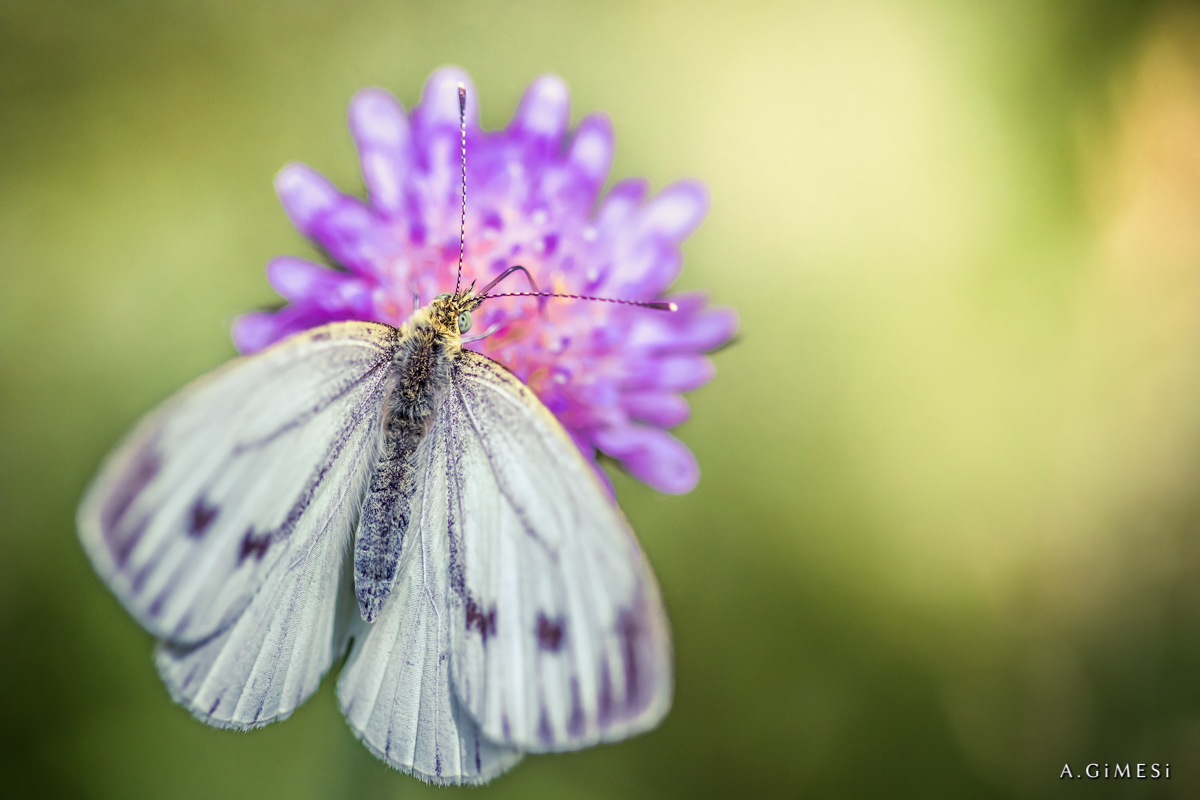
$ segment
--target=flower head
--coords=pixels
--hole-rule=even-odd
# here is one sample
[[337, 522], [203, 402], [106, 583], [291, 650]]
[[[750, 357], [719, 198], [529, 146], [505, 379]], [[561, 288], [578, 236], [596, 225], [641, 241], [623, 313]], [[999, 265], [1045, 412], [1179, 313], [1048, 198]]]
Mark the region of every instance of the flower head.
[[[648, 200], [645, 180], [622, 180], [599, 198], [612, 161], [614, 138], [607, 118], [594, 113], [569, 131], [569, 93], [560, 78], [544, 75], [528, 88], [511, 123], [501, 132], [479, 129], [477, 97], [464, 72], [444, 68], [431, 75], [411, 116], [383, 89], [364, 89], [350, 103], [349, 119], [370, 201], [344, 194], [310, 167], [291, 163], [278, 174], [275, 186], [292, 223], [342, 269], [284, 255], [266, 266], [270, 283], [289, 303], [279, 311], [245, 314], [234, 323], [233, 338], [241, 352], [254, 352], [294, 332], [336, 320], [361, 319], [399, 326], [415, 308], [454, 288], [459, 254], [461, 187], [458, 82], [467, 84], [467, 208], [463, 286], [484, 285], [513, 264], [524, 265], [542, 291], [646, 301], [660, 298], [681, 269], [680, 242], [699, 224], [708, 206], [705, 191], [697, 182], [680, 181]], [[591, 460], [597, 449], [622, 463], [633, 476], [662, 492], [681, 493], [694, 488], [700, 471], [688, 448], [664, 430], [686, 420], [690, 409], [681, 394], [711, 381], [715, 370], [703, 353], [729, 340], [737, 325], [733, 311], [708, 307], [702, 293], [671, 295], [679, 310], [673, 313], [607, 303], [510, 297], [488, 299], [474, 314], [474, 331], [489, 334], [467, 346], [503, 364], [535, 391]], [[494, 292], [529, 291], [519, 272]]]

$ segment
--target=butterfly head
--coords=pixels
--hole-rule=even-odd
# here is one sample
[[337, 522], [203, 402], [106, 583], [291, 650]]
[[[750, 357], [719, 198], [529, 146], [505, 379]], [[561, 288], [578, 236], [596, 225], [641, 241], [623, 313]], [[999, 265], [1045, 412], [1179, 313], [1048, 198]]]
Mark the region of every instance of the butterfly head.
[[460, 337], [471, 329], [472, 321], [471, 312], [483, 301], [473, 293], [473, 286], [453, 294], [445, 293], [437, 295], [430, 306], [430, 324], [443, 334], [455, 338]]

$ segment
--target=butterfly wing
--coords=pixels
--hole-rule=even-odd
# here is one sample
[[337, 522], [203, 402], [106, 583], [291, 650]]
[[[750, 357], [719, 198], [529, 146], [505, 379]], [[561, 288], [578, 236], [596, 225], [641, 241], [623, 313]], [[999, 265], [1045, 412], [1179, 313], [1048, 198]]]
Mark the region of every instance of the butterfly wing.
[[480, 784], [512, 767], [521, 757], [520, 751], [489, 741], [455, 697], [450, 680], [451, 633], [449, 595], [449, 541], [444, 533], [447, 528], [447, 453], [438, 429], [431, 430], [418, 449], [416, 487], [412, 500], [409, 532], [397, 569], [397, 577], [377, 618], [370, 624], [357, 620], [354, 633], [355, 642], [338, 682], [338, 698], [349, 725], [370, 750], [389, 764], [428, 782], [442, 784]]
[[668, 625], [655, 579], [630, 528], [561, 426], [528, 388], [497, 363], [465, 350], [457, 360], [451, 387], [434, 423], [435, 443], [445, 449], [452, 648], [451, 669], [457, 696], [489, 738], [530, 751], [569, 750], [633, 735], [656, 725], [669, 709], [672, 691], [672, 668]]
[[[156, 665], [173, 698], [200, 720], [216, 727], [245, 730], [286, 718], [314, 692], [336, 657], [345, 651], [352, 620], [358, 614], [351, 576], [343, 568], [350, 522], [337, 518], [324, 533], [315, 536], [312, 545], [289, 553], [286, 563], [270, 572], [244, 612], [226, 629], [202, 644], [189, 647], [162, 643], [155, 657]], [[347, 504], [344, 512], [353, 517], [353, 504]]]
[[[199, 644], [228, 628], [243, 613], [259, 589], [268, 583], [281, 604], [288, 594], [309, 590], [286, 585], [308, 570], [338, 572], [336, 562], [306, 564], [304, 558], [332, 559], [351, 532], [348, 510], [360, 502], [366, 471], [380, 439], [379, 421], [386, 395], [397, 332], [385, 326], [365, 323], [338, 323], [299, 334], [260, 354], [236, 360], [188, 386], [147, 417], [110, 456], [82, 502], [77, 516], [81, 540], [94, 566], [125, 607], [149, 632], [180, 647]], [[269, 619], [272, 600], [264, 599], [258, 610]]]

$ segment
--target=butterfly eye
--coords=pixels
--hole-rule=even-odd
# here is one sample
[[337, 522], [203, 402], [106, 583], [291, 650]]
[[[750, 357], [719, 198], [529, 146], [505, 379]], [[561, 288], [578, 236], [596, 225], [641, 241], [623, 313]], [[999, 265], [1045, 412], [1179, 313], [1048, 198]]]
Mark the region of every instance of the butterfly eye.
[[472, 318], [469, 311], [463, 311], [458, 318], [458, 329], [460, 334], [464, 334], [470, 330], [472, 323]]
[[449, 298], [451, 295], [448, 293], [441, 293], [436, 295], [434, 299], [437, 300], [443, 300]]

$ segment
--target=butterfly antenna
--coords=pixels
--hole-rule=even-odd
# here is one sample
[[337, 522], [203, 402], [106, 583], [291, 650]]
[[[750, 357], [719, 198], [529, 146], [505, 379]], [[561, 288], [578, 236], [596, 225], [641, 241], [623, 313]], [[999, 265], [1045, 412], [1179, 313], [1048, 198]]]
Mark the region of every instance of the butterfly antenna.
[[456, 278], [455, 295], [459, 293], [465, 248], [466, 183], [466, 132], [465, 123], [466, 89], [464, 84], [460, 82], [457, 87], [460, 112], [461, 156], [461, 179], [462, 195], [460, 225], [460, 248]]
[[541, 292], [516, 292], [518, 293], [485, 294], [477, 299], [481, 300], [503, 297], [527, 297], [550, 298], [562, 298], [613, 303], [653, 309], [672, 312], [677, 311], [677, 304], [667, 301], [651, 301], [647, 302], [610, 298]]
[[527, 269], [520, 265], [515, 265], [508, 268], [477, 293], [480, 299], [487, 296], [491, 289], [500, 283], [510, 275], [518, 271], [524, 274], [530, 284], [533, 293], [539, 297], [538, 301], [539, 311], [544, 309], [545, 302], [535, 281]]

